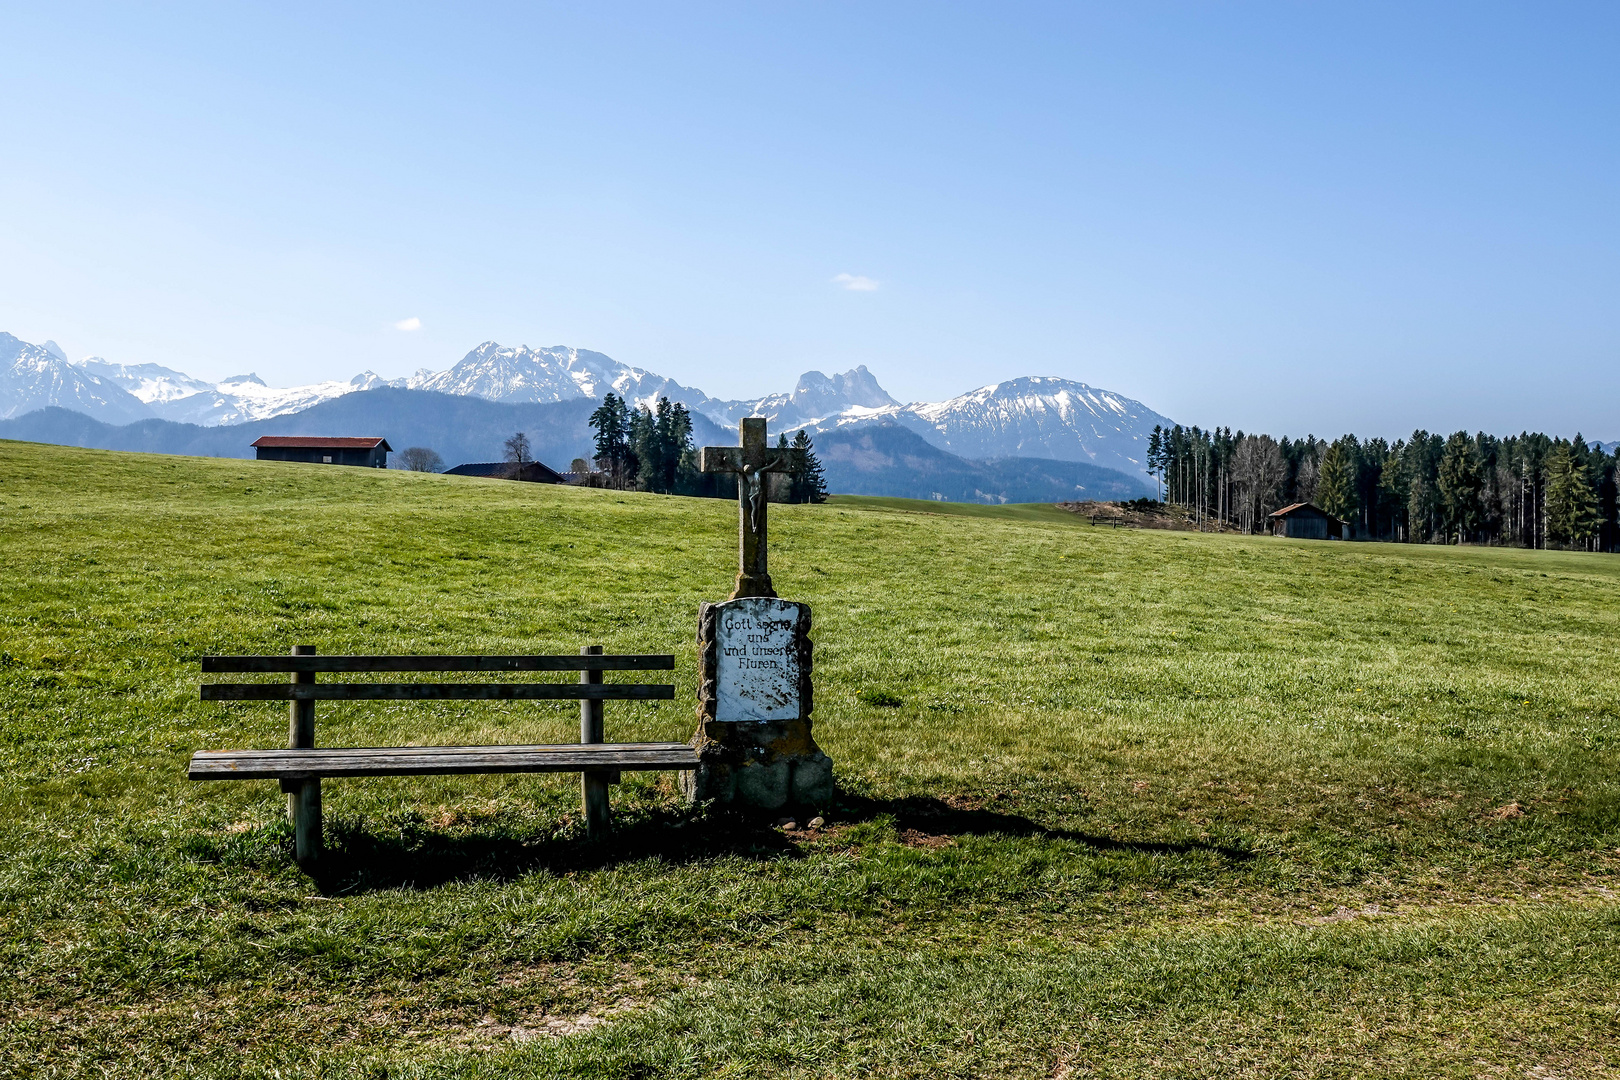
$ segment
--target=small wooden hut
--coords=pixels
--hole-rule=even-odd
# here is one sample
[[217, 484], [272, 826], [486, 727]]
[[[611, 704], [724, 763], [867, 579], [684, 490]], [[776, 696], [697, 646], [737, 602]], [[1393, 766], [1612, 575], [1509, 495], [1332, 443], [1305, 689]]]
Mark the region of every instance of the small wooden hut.
[[1300, 502], [1280, 509], [1269, 515], [1272, 536], [1302, 539], [1337, 540], [1349, 538], [1349, 528], [1346, 523], [1309, 502]]
[[384, 468], [391, 448], [385, 439], [378, 437], [320, 437], [298, 436], [263, 436], [250, 445], [257, 450], [257, 460], [287, 461]]

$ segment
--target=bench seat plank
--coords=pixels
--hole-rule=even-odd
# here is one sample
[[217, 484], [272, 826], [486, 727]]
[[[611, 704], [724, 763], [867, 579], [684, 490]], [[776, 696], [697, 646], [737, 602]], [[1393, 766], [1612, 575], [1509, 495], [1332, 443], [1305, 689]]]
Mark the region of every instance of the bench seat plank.
[[673, 670], [675, 658], [672, 654], [644, 654], [520, 655], [516, 656], [482, 655], [419, 656], [415, 655], [308, 655], [260, 655], [206, 656], [201, 658], [202, 671], [206, 673], [284, 672], [410, 672], [453, 671], [460, 672], [600, 670], [607, 671], [642, 670]]
[[520, 772], [567, 772], [595, 769], [658, 771], [695, 769], [699, 762], [698, 752], [686, 743], [591, 744], [450, 746], [212, 751], [195, 752], [190, 762], [190, 780], [303, 779], [325, 777]]
[[292, 700], [301, 701], [433, 700], [673, 700], [675, 688], [670, 684], [500, 683], [208, 683], [201, 685], [201, 701]]

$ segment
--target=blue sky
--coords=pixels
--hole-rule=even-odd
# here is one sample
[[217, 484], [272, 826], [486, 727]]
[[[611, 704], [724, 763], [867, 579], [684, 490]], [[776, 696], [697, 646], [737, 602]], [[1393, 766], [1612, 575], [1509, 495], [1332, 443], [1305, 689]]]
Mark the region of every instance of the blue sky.
[[1293, 434], [1406, 434], [1415, 426], [1620, 436], [1620, 8], [1612, 4], [860, 4], [457, 6], [0, 6], [0, 330], [125, 362], [158, 362], [215, 378], [253, 369], [274, 384], [447, 366], [480, 341], [590, 347], [726, 397], [786, 390], [801, 371], [867, 365], [898, 398], [930, 401], [1023, 373], [1060, 375], [1124, 392], [1179, 420]]

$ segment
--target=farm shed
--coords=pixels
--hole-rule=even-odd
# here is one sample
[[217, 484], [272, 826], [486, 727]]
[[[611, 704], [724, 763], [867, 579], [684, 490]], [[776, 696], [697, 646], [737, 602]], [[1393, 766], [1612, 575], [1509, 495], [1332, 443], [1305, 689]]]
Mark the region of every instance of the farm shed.
[[1307, 501], [1282, 508], [1269, 515], [1272, 535], [1290, 538], [1307, 539], [1336, 540], [1349, 538], [1349, 528], [1346, 523]]
[[567, 478], [538, 461], [530, 461], [519, 464], [507, 462], [470, 463], [459, 465], [446, 471], [446, 475], [509, 479], [535, 483], [562, 484], [567, 483]]
[[257, 460], [287, 461], [385, 468], [391, 448], [385, 439], [378, 437], [265, 436], [250, 444], [257, 450]]

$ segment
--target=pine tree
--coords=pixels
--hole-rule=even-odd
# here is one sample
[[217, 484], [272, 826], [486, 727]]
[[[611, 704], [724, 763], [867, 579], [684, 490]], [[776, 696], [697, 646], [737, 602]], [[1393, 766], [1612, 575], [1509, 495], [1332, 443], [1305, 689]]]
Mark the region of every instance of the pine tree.
[[672, 403], [666, 398], [659, 398], [656, 420], [656, 429], [660, 452], [659, 466], [662, 492], [671, 493], [677, 491], [677, 479], [683, 459], [692, 451], [691, 437], [692, 425], [690, 415], [685, 405], [679, 402]]
[[1388, 521], [1388, 536], [1397, 541], [1412, 541], [1412, 535], [1408, 513], [1411, 502], [1410, 458], [1407, 441], [1398, 439], [1389, 447], [1379, 475], [1376, 497], [1381, 519]]
[[1571, 546], [1584, 545], [1596, 535], [1598, 523], [1597, 498], [1581, 457], [1569, 443], [1560, 440], [1555, 446], [1547, 461], [1546, 503], [1546, 534], [1548, 539]]
[[628, 430], [628, 441], [636, 466], [633, 474], [625, 476], [627, 481], [634, 480], [642, 490], [658, 491], [660, 478], [662, 474], [662, 449], [657, 438], [656, 420], [651, 410], [643, 403], [630, 412]]
[[1164, 430], [1161, 425], [1155, 425], [1150, 435], [1146, 458], [1147, 472], [1156, 478], [1157, 492], [1157, 500], [1162, 501], [1164, 497], [1163, 491], [1167, 452], [1167, 448]]
[[1448, 535], [1454, 534], [1460, 544], [1479, 527], [1482, 509], [1480, 495], [1484, 480], [1482, 466], [1474, 440], [1460, 430], [1446, 440], [1440, 460], [1436, 481], [1441, 513]]
[[1346, 436], [1330, 445], [1322, 457], [1316, 487], [1316, 503], [1323, 510], [1336, 517], [1348, 520], [1358, 508], [1357, 474], [1355, 457], [1352, 448], [1354, 436]]
[[667, 494], [675, 492], [683, 461], [691, 449], [691, 421], [689, 412], [683, 404], [660, 397], [652, 409], [642, 404], [630, 414], [628, 441], [639, 468], [634, 475], [644, 490]]
[[813, 443], [805, 429], [800, 429], [793, 441], [791, 448], [795, 451], [792, 500], [796, 502], [824, 503], [828, 496], [823, 468], [813, 450]]
[[1440, 497], [1438, 491], [1438, 471], [1444, 443], [1440, 436], [1420, 430], [1415, 432], [1402, 453], [1402, 471], [1407, 497], [1406, 514], [1409, 540], [1416, 542], [1429, 542], [1440, 516]]
[[635, 476], [640, 466], [630, 445], [632, 414], [625, 400], [610, 391], [604, 398], [603, 403], [589, 416], [588, 423], [594, 429], [595, 457], [597, 464], [609, 474], [609, 480], [615, 488], [624, 489]]
[[1391, 449], [1383, 438], [1372, 438], [1359, 445], [1357, 473], [1357, 490], [1363, 524], [1370, 538], [1380, 538], [1389, 535], [1383, 524], [1389, 517], [1383, 494], [1382, 477], [1391, 456]]

